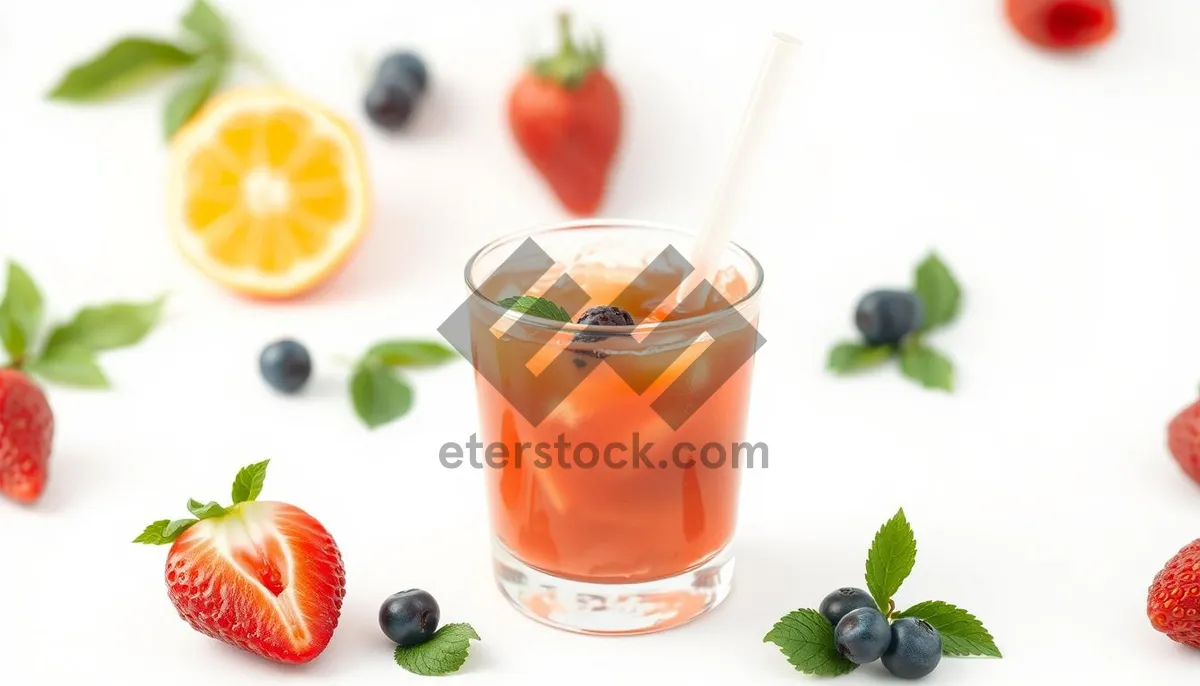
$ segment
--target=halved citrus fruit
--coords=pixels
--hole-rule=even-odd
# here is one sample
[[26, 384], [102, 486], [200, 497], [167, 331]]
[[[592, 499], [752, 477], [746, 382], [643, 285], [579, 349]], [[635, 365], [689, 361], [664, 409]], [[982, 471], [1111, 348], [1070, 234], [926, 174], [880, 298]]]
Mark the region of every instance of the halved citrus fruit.
[[208, 276], [234, 291], [253, 296], [279, 298], [298, 295], [322, 283], [344, 263], [359, 242], [367, 226], [367, 182], [359, 138], [348, 124], [316, 103], [296, 94], [273, 87], [230, 91], [214, 99], [176, 135], [171, 144], [171, 162], [167, 186], [170, 229], [183, 254]]

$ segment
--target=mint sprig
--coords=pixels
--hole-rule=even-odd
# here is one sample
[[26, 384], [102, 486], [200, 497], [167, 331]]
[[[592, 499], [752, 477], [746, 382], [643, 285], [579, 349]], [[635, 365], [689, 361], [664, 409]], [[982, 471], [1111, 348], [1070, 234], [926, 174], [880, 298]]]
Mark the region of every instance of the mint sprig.
[[188, 499], [187, 508], [194, 517], [177, 520], [158, 520], [149, 525], [134, 539], [133, 543], [152, 545], [165, 545], [172, 544], [188, 529], [203, 520], [224, 517], [240, 503], [255, 500], [261, 491], [269, 460], [245, 467], [239, 471], [233, 485], [233, 505], [227, 508], [214, 501], [204, 504], [194, 499]]
[[966, 610], [941, 601], [925, 601], [893, 615], [896, 619], [910, 617], [924, 620], [938, 631], [943, 641], [943, 654], [951, 656], [983, 656], [999, 658], [1003, 656], [995, 644], [993, 637], [978, 619]]
[[[992, 636], [979, 620], [967, 610], [942, 601], [924, 601], [897, 613], [894, 597], [915, 567], [917, 546], [915, 537], [902, 508], [878, 530], [868, 552], [865, 577], [866, 584], [879, 609], [889, 621], [909, 617], [923, 620], [937, 630], [942, 640], [942, 655], [950, 657], [982, 656], [998, 658], [1003, 657]], [[818, 610], [800, 609], [784, 615], [765, 636], [763, 641], [776, 644], [787, 659], [798, 671], [815, 676], [839, 676], [854, 670], [858, 666], [840, 655], [835, 645], [834, 628]]]
[[920, 330], [911, 334], [898, 345], [869, 346], [859, 341], [845, 341], [835, 344], [828, 354], [826, 366], [830, 372], [840, 375], [848, 375], [879, 367], [894, 359], [898, 359], [901, 374], [925, 388], [953, 392], [955, 385], [954, 363], [946, 356], [923, 341], [926, 334], [950, 324], [957, 319], [961, 308], [962, 292], [957, 280], [937, 253], [931, 252], [916, 266], [912, 291], [921, 301], [924, 317]]
[[0, 341], [8, 358], [8, 366], [35, 375], [45, 381], [82, 388], [107, 388], [111, 384], [96, 359], [99, 353], [135, 345], [143, 340], [158, 323], [166, 300], [163, 296], [145, 303], [124, 302], [83, 308], [70, 320], [53, 327], [42, 342], [40, 336], [44, 318], [45, 304], [41, 291], [27, 271], [15, 262], [8, 262], [4, 296], [0, 301]]
[[53, 99], [76, 101], [94, 101], [118, 95], [134, 87], [192, 64], [197, 60], [198, 54], [184, 47], [156, 38], [135, 36], [119, 39], [88, 60], [69, 69], [48, 96]]
[[403, 417], [411, 410], [414, 402], [414, 390], [401, 371], [407, 369], [429, 368], [442, 365], [458, 357], [458, 353], [452, 349], [432, 341], [400, 339], [373, 344], [355, 364], [349, 383], [349, 394], [356, 414], [365, 425], [372, 430]]
[[566, 309], [545, 298], [530, 296], [520, 296], [502, 299], [497, 304], [510, 310], [522, 314], [529, 314], [534, 316], [557, 321], [572, 322], [571, 316]]
[[921, 331], [926, 332], [951, 323], [957, 318], [961, 300], [961, 291], [956, 279], [945, 264], [936, 253], [931, 253], [916, 268], [914, 282], [914, 291], [922, 301], [925, 315]]
[[163, 116], [163, 133], [168, 139], [193, 116], [218, 89], [229, 71], [235, 56], [232, 33], [226, 21], [207, 0], [196, 0], [179, 21], [184, 34], [178, 42], [152, 37], [134, 36], [118, 39], [94, 56], [71, 67], [49, 93], [47, 98], [70, 102], [93, 102], [111, 98], [158, 77], [183, 71], [186, 78], [174, 90], [165, 104]]
[[799, 672], [815, 676], [839, 676], [853, 671], [859, 666], [844, 657], [836, 650], [833, 626], [820, 612], [810, 609], [802, 609], [790, 613], [781, 618], [765, 636], [763, 642], [776, 644], [787, 659]]
[[836, 345], [830, 352], [827, 365], [831, 371], [842, 374], [864, 370], [882, 365], [892, 358], [894, 351], [891, 346], [869, 346], [863, 343], [851, 342], [844, 342]]
[[462, 623], [452, 623], [442, 627], [426, 642], [413, 646], [397, 646], [394, 653], [394, 659], [399, 666], [412, 673], [425, 676], [440, 676], [458, 671], [468, 658], [470, 641], [482, 640], [470, 624]]
[[900, 367], [902, 374], [925, 388], [952, 391], [954, 386], [954, 364], [943, 354], [931, 347], [922, 344], [914, 338], [900, 347]]
[[880, 528], [875, 537], [869, 550], [866, 565], [866, 580], [868, 589], [882, 613], [888, 614], [892, 608], [892, 599], [915, 566], [917, 547], [915, 537], [902, 509]]

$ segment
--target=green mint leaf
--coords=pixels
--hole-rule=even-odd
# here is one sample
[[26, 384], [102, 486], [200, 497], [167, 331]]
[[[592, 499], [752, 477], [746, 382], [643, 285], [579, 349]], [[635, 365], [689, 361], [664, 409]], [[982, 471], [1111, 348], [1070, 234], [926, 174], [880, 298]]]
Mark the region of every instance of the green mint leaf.
[[226, 510], [220, 504], [215, 501], [203, 504], [193, 499], [189, 499], [187, 506], [188, 510], [199, 520], [222, 516], [226, 514]]
[[955, 278], [936, 253], [932, 253], [916, 267], [915, 278], [915, 290], [924, 307], [924, 320], [921, 331], [927, 331], [952, 322], [958, 314], [961, 298], [961, 290]]
[[267, 460], [241, 468], [236, 476], [232, 489], [232, 498], [233, 504], [255, 500], [261, 492], [264, 484], [268, 465], [271, 460]]
[[229, 25], [206, 0], [196, 0], [185, 15], [179, 20], [182, 27], [202, 42], [206, 47], [223, 51], [227, 51], [231, 42]]
[[91, 59], [72, 67], [48, 95], [52, 99], [71, 101], [96, 100], [118, 94], [164, 73], [190, 64], [196, 60], [197, 55], [165, 41], [149, 38], [132, 37], [119, 40]]
[[374, 429], [401, 417], [411, 409], [413, 402], [412, 388], [391, 370], [368, 360], [358, 365], [350, 380], [350, 394], [354, 408], [358, 416], [368, 428]]
[[866, 564], [866, 583], [880, 610], [886, 614], [889, 610], [889, 603], [913, 569], [916, 559], [917, 547], [914, 534], [901, 508], [897, 514], [879, 529], [870, 548]]
[[161, 545], [173, 543], [183, 532], [199, 521], [195, 519], [186, 519], [182, 520], [159, 520], [146, 527], [144, 531], [135, 538], [132, 542], [153, 545]]
[[894, 350], [889, 346], [871, 346], [854, 342], [843, 342], [836, 345], [831, 349], [826, 367], [831, 371], [838, 374], [846, 374], [864, 370], [882, 365], [892, 357]]
[[96, 307], [90, 307], [80, 310], [70, 322], [56, 327], [47, 340], [46, 347], [51, 348], [68, 343], [76, 344], [94, 351], [110, 350], [135, 345], [149, 333], [158, 322], [163, 308], [164, 297], [147, 303], [119, 303]]
[[823, 615], [813, 609], [801, 609], [788, 614], [779, 620], [763, 639], [763, 643], [774, 643], [796, 670], [806, 674], [818, 676], [838, 676], [846, 674], [856, 669], [857, 665], [841, 656], [836, 647], [833, 627]]
[[411, 340], [391, 340], [375, 344], [366, 352], [366, 357], [386, 366], [403, 367], [431, 367], [443, 364], [460, 356], [455, 350], [436, 342]]
[[572, 322], [570, 314], [562, 307], [545, 298], [530, 296], [508, 297], [496, 303], [510, 310], [524, 314], [529, 314], [547, 319], [565, 322]]
[[942, 601], [926, 601], [915, 605], [895, 615], [896, 618], [910, 617], [924, 620], [938, 631], [942, 639], [944, 655], [959, 657], [980, 656], [1000, 658], [1002, 656], [991, 635], [976, 617], [963, 609]]
[[41, 357], [26, 366], [29, 371], [51, 382], [83, 388], [108, 388], [110, 383], [98, 364], [92, 351], [85, 347], [76, 344], [66, 343], [45, 349]]
[[442, 627], [424, 643], [410, 647], [396, 646], [394, 657], [397, 664], [408, 671], [418, 675], [429, 676], [444, 675], [458, 671], [468, 658], [470, 640], [482, 640], [470, 624], [463, 623], [452, 623]]
[[179, 86], [168, 100], [164, 110], [163, 118], [164, 136], [169, 139], [200, 110], [203, 105], [217, 89], [225, 74], [226, 62], [223, 56], [209, 55], [197, 62], [193, 73], [188, 80]]
[[4, 296], [0, 303], [0, 340], [14, 364], [20, 364], [24, 359], [29, 346], [34, 341], [42, 321], [44, 306], [43, 298], [33, 279], [19, 264], [9, 261]]
[[916, 343], [903, 346], [901, 351], [900, 366], [902, 373], [909, 378], [921, 384], [924, 388], [943, 390], [949, 392], [953, 391], [954, 383], [954, 369], [951, 361], [933, 348]]

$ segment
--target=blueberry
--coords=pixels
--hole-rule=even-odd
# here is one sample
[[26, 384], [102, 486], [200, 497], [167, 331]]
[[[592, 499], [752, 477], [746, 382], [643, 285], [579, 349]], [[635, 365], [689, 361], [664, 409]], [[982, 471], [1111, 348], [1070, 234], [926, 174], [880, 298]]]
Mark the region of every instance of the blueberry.
[[612, 326], [632, 326], [634, 321], [630, 313], [622, 308], [609, 305], [592, 307], [587, 310], [578, 318], [577, 323], [585, 325]]
[[826, 596], [819, 606], [820, 613], [827, 618], [835, 628], [842, 618], [851, 611], [860, 608], [875, 608], [876, 604], [873, 598], [867, 591], [856, 588], [842, 588]]
[[312, 369], [312, 363], [308, 350], [301, 344], [289, 338], [269, 344], [261, 353], [259, 363], [261, 374], [268, 384], [280, 392], [291, 394], [301, 389], [309, 379]]
[[432, 595], [422, 590], [413, 589], [390, 595], [382, 605], [379, 612], [379, 620], [382, 631], [391, 641], [401, 646], [413, 646], [425, 642], [436, 632], [440, 618], [440, 609]]
[[868, 293], [858, 303], [855, 316], [855, 324], [869, 345], [896, 344], [905, 336], [919, 329], [924, 320], [924, 308], [918, 297], [908, 292], [888, 290], [879, 290]]
[[382, 128], [392, 131], [402, 128], [409, 120], [428, 84], [428, 71], [423, 61], [413, 52], [398, 52], [387, 55], [380, 63], [373, 82], [364, 99], [364, 107], [371, 121]]
[[406, 76], [412, 79], [415, 86], [417, 95], [423, 94], [427, 90], [428, 80], [428, 71], [424, 62], [419, 56], [412, 52], [403, 51], [389, 54], [380, 62], [376, 80], [386, 80], [392, 78], [402, 78]]
[[371, 121], [381, 128], [391, 131], [399, 130], [408, 122], [414, 110], [418, 96], [415, 81], [409, 76], [387, 80], [377, 80], [369, 89], [364, 100], [364, 108]]
[[936, 629], [923, 620], [911, 618], [901, 618], [892, 623], [890, 644], [883, 656], [882, 661], [887, 670], [895, 676], [908, 679], [919, 679], [934, 671], [940, 661], [942, 650], [942, 640]]
[[[592, 307], [587, 310], [578, 318], [576, 323], [587, 326], [634, 326], [633, 316], [626, 310], [617, 306], [605, 305]], [[607, 335], [587, 334], [576, 334], [575, 341], [587, 343], [601, 341], [606, 339]]]
[[857, 664], [866, 664], [879, 659], [888, 648], [891, 640], [891, 634], [887, 620], [877, 608], [857, 608], [844, 616], [836, 626], [834, 634], [838, 652], [847, 659]]

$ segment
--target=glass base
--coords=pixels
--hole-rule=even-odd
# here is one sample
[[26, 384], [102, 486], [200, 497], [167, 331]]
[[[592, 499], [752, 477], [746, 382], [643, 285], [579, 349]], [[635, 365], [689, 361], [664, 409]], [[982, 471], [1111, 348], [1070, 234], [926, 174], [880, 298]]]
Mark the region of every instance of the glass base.
[[633, 635], [662, 631], [685, 624], [719, 605], [730, 593], [734, 567], [734, 558], [728, 545], [702, 564], [676, 576], [645, 582], [617, 583], [595, 583], [560, 578], [529, 566], [519, 560], [499, 541], [494, 541], [494, 571], [498, 586], [507, 599], [524, 614], [547, 625], [577, 633], [600, 635]]

